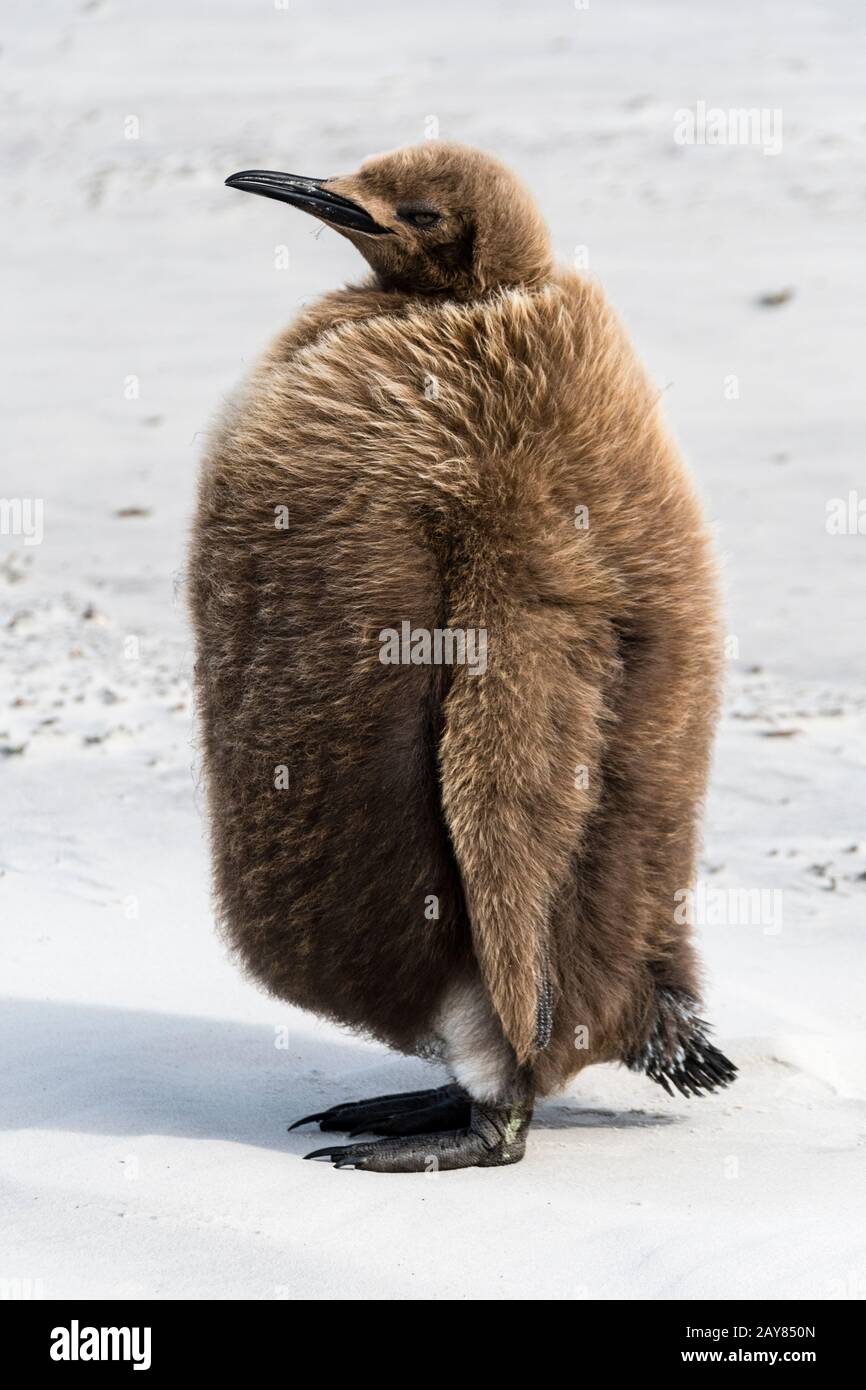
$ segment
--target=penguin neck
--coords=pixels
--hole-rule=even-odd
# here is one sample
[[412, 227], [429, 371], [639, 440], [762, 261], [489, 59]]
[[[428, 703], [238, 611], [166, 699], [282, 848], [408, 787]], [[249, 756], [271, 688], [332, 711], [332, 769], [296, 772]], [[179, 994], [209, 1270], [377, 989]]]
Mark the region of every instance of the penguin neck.
[[455, 304], [468, 305], [482, 303], [510, 290], [530, 293], [540, 288], [551, 276], [543, 275], [531, 281], [497, 281], [484, 285], [475, 280], [459, 281], [441, 288], [431, 288], [414, 285], [410, 281], [385, 282], [374, 273], [370, 278], [357, 287], [358, 293], [371, 293], [379, 296], [383, 306], [382, 312], [397, 312], [406, 304], [423, 311], [425, 306], [435, 307], [445, 304]]
[[272, 347], [273, 360], [286, 360], [299, 349], [311, 346], [328, 333], [346, 324], [381, 317], [397, 318], [411, 314], [433, 313], [449, 304], [466, 307], [491, 301], [508, 289], [521, 290], [530, 294], [537, 291], [542, 285], [495, 286], [470, 298], [460, 299], [446, 292], [432, 294], [404, 289], [384, 287], [373, 275], [364, 282], [331, 291], [304, 308], [292, 324], [279, 335]]

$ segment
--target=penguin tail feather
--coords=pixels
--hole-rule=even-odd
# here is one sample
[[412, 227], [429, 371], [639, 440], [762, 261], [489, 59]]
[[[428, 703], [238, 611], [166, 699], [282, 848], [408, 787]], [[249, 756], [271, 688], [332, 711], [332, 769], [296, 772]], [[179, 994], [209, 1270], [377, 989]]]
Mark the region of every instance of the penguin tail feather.
[[670, 1095], [677, 1091], [686, 1097], [709, 1093], [732, 1084], [737, 1075], [737, 1068], [709, 1039], [710, 1026], [697, 1014], [698, 1004], [694, 997], [660, 986], [656, 993], [655, 1014], [649, 1035], [641, 1048], [625, 1060], [631, 1070], [645, 1073]]

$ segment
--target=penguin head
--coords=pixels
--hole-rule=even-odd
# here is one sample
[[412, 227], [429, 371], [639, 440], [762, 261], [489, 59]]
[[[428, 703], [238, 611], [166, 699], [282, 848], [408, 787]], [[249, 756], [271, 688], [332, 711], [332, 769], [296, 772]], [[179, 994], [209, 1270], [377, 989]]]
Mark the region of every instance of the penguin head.
[[385, 289], [463, 299], [476, 298], [498, 288], [539, 285], [552, 273], [552, 255], [548, 231], [528, 190], [505, 166], [486, 154], [457, 144], [431, 142], [368, 158], [353, 174], [321, 179], [255, 170], [235, 174], [225, 181], [229, 186], [285, 201], [319, 218], [349, 239], [373, 268], [377, 282]]

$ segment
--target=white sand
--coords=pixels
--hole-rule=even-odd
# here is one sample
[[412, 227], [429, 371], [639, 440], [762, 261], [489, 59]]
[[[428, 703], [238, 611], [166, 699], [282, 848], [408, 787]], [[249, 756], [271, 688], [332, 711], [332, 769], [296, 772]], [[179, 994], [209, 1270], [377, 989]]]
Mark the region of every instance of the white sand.
[[[44, 498], [44, 543], [0, 536], [4, 688], [0, 705], [3, 788], [0, 1171], [5, 1192], [0, 1293], [34, 1286], [46, 1296], [438, 1298], [847, 1297], [866, 1295], [864, 967], [864, 779], [863, 536], [827, 536], [825, 503], [862, 485], [863, 226], [862, 5], [851, 3], [637, 3], [458, 4], [349, 6], [292, 0], [287, 12], [240, 1], [52, 4], [15, 6], [3, 43], [12, 135], [2, 152], [4, 297], [5, 496]], [[511, 1170], [399, 1177], [340, 1171], [299, 1161], [316, 1136], [284, 1132], [287, 1121], [322, 1103], [419, 1084], [428, 1072], [261, 996], [236, 973], [213, 934], [189, 698], [190, 643], [180, 587], [201, 431], [246, 363], [306, 299], [356, 272], [352, 248], [286, 208], [222, 189], [224, 175], [250, 165], [323, 175], [352, 167], [365, 153], [419, 139], [433, 113], [443, 134], [496, 150], [535, 187], [565, 258], [584, 245], [658, 380], [717, 527], [730, 589], [730, 631], [738, 640], [708, 813], [703, 877], [714, 887], [782, 890], [783, 923], [702, 926], [711, 1018], [743, 1076], [733, 1091], [696, 1102], [671, 1101], [648, 1080], [598, 1067], [540, 1110], [526, 1161]], [[697, 103], [783, 109], [784, 149], [677, 147], [672, 112]], [[756, 295], [791, 286], [795, 297], [779, 308], [756, 307]], [[275, 246], [289, 247], [290, 269], [274, 269]], [[127, 116], [140, 118], [140, 139], [123, 138]], [[739, 400], [724, 398], [727, 375], [739, 377]], [[139, 377], [140, 398], [124, 399], [127, 377]]]

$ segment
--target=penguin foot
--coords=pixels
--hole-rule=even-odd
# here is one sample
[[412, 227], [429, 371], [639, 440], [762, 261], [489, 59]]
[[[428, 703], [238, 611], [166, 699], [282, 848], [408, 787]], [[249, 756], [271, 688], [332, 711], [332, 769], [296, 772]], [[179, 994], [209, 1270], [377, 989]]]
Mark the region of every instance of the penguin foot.
[[641, 1051], [626, 1060], [630, 1069], [644, 1072], [670, 1095], [674, 1094], [672, 1087], [685, 1097], [695, 1096], [728, 1086], [737, 1076], [737, 1067], [708, 1040], [709, 1025], [696, 1015], [697, 1002], [689, 996], [659, 987], [656, 1004], [656, 1017], [649, 1037]]
[[393, 1136], [405, 1136], [460, 1129], [470, 1123], [471, 1101], [465, 1092], [454, 1083], [439, 1088], [392, 1094], [335, 1106], [325, 1111], [304, 1117], [290, 1126], [290, 1131], [308, 1123], [318, 1122], [321, 1130], [327, 1132], [344, 1132], [352, 1136], [368, 1133]]
[[327, 1158], [336, 1168], [353, 1168], [379, 1172], [433, 1172], [474, 1167], [502, 1166], [519, 1162], [524, 1155], [527, 1134], [533, 1109], [524, 1103], [502, 1107], [471, 1104], [468, 1126], [450, 1132], [388, 1138], [377, 1141], [322, 1148], [305, 1155], [307, 1159]]

